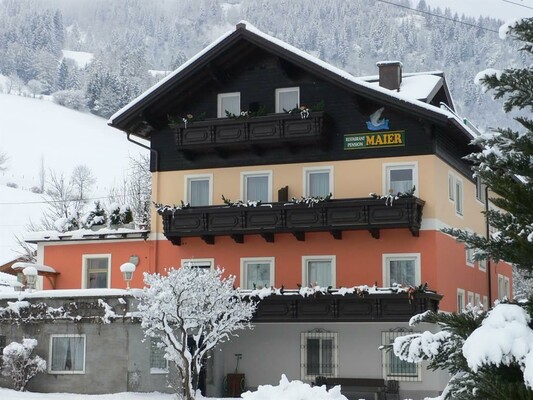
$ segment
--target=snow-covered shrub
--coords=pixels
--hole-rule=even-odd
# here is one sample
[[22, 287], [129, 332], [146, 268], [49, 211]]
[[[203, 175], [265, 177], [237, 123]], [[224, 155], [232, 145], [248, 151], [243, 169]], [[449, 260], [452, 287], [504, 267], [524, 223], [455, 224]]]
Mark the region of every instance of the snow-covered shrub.
[[101, 205], [100, 201], [95, 201], [92, 208], [84, 217], [82, 222], [85, 227], [90, 228], [93, 226], [105, 225], [107, 221], [107, 216], [105, 211]]
[[20, 391], [25, 391], [26, 386], [30, 379], [34, 377], [37, 373], [45, 371], [47, 362], [37, 355], [31, 357], [32, 352], [38, 343], [36, 339], [23, 339], [22, 343], [14, 342], [10, 343], [4, 348], [2, 358], [2, 374], [11, 379], [14, 389]]
[[109, 223], [112, 225], [126, 224], [132, 222], [133, 222], [133, 215], [131, 209], [128, 205], [120, 205], [117, 203], [112, 203], [109, 207]]
[[53, 93], [53, 101], [58, 104], [75, 110], [85, 110], [87, 107], [87, 99], [83, 90], [63, 90]]

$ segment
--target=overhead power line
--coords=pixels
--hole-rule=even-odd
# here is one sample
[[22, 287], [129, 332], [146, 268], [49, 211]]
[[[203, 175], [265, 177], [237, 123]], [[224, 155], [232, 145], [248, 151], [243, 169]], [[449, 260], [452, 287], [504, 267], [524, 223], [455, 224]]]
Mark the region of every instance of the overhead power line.
[[442, 15], [436, 14], [426, 11], [421, 10], [407, 6], [395, 3], [390, 1], [384, 0], [377, 0], [377, 1], [391, 5], [406, 9], [422, 14], [430, 15], [431, 16], [442, 19], [454, 22], [455, 23], [461, 24], [475, 28], [484, 30], [495, 33], [499, 33], [498, 31], [493, 29], [487, 28], [474, 24], [462, 21]]
[[501, 0], [504, 2], [508, 3], [525, 8], [530, 9], [532, 9], [533, 11], [533, 7], [527, 6], [523, 4], [518, 3], [508, 0]]

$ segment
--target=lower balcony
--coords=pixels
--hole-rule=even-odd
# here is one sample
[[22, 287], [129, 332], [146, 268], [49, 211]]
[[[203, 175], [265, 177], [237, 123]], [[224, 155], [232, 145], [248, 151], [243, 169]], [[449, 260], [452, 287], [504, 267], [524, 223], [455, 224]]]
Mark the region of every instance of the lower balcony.
[[260, 205], [255, 207], [247, 206], [236, 207], [224, 205], [168, 209], [161, 211], [165, 236], [175, 245], [180, 245], [182, 237], [200, 237], [208, 244], [215, 244], [215, 236], [230, 236], [238, 243], [244, 243], [245, 235], [260, 235], [268, 242], [275, 242], [275, 234], [292, 233], [297, 240], [304, 241], [306, 232], [328, 232], [336, 239], [342, 239], [342, 231], [368, 230], [374, 238], [379, 239], [381, 229], [408, 229], [414, 237], [419, 235], [424, 201], [415, 197], [398, 198], [391, 202], [383, 199], [365, 198], [355, 198], [324, 201], [313, 205], [279, 202]]

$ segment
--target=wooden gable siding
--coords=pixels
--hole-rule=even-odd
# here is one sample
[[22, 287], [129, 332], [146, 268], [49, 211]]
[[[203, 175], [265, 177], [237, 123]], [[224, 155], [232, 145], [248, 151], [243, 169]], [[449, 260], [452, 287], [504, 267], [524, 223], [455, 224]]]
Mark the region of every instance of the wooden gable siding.
[[325, 103], [325, 111], [330, 121], [329, 132], [330, 142], [312, 146], [270, 147], [265, 145], [259, 149], [230, 149], [221, 154], [206, 150], [197, 152], [192, 156], [179, 150], [176, 144], [174, 131], [166, 126], [152, 134], [152, 147], [159, 152], [159, 170], [163, 171], [234, 166], [325, 161], [397, 156], [431, 154], [435, 149], [432, 139], [430, 125], [422, 121], [417, 117], [385, 107], [383, 117], [390, 119], [390, 130], [406, 130], [406, 147], [381, 148], [344, 151], [344, 135], [348, 134], [369, 132], [366, 125], [370, 115], [383, 105], [346, 91], [270, 54], [258, 48], [247, 57], [248, 62], [217, 72], [218, 77], [207, 80], [183, 97], [173, 108], [172, 115], [183, 116], [190, 114], [197, 116], [205, 112], [206, 118], [215, 118], [217, 110], [217, 93], [241, 92], [241, 108], [246, 111], [253, 102], [263, 105], [268, 113], [273, 113], [275, 109], [275, 88], [299, 86], [301, 104], [310, 107], [322, 101]]

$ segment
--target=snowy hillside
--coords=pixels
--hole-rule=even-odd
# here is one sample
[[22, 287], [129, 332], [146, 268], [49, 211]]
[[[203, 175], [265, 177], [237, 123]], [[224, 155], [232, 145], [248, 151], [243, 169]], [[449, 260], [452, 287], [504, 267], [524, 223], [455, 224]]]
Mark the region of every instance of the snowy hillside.
[[0, 94], [0, 150], [8, 155], [7, 171], [0, 172], [0, 184], [15, 183], [21, 188], [30, 188], [38, 185], [41, 160], [44, 160], [44, 168], [47, 172], [51, 170], [69, 177], [74, 167], [81, 164], [87, 165], [97, 179], [94, 196], [106, 195], [111, 187], [123, 179], [130, 157], [147, 151], [127, 141], [124, 133], [106, 125], [106, 120], [91, 114], [71, 110], [48, 101], [12, 95]]
[[26, 231], [25, 226], [32, 221], [38, 222], [42, 214], [44, 206], [42, 196], [23, 190], [10, 188], [0, 184], [0, 266], [19, 257], [22, 250], [18, 245], [16, 240], [15, 235], [20, 236]]

